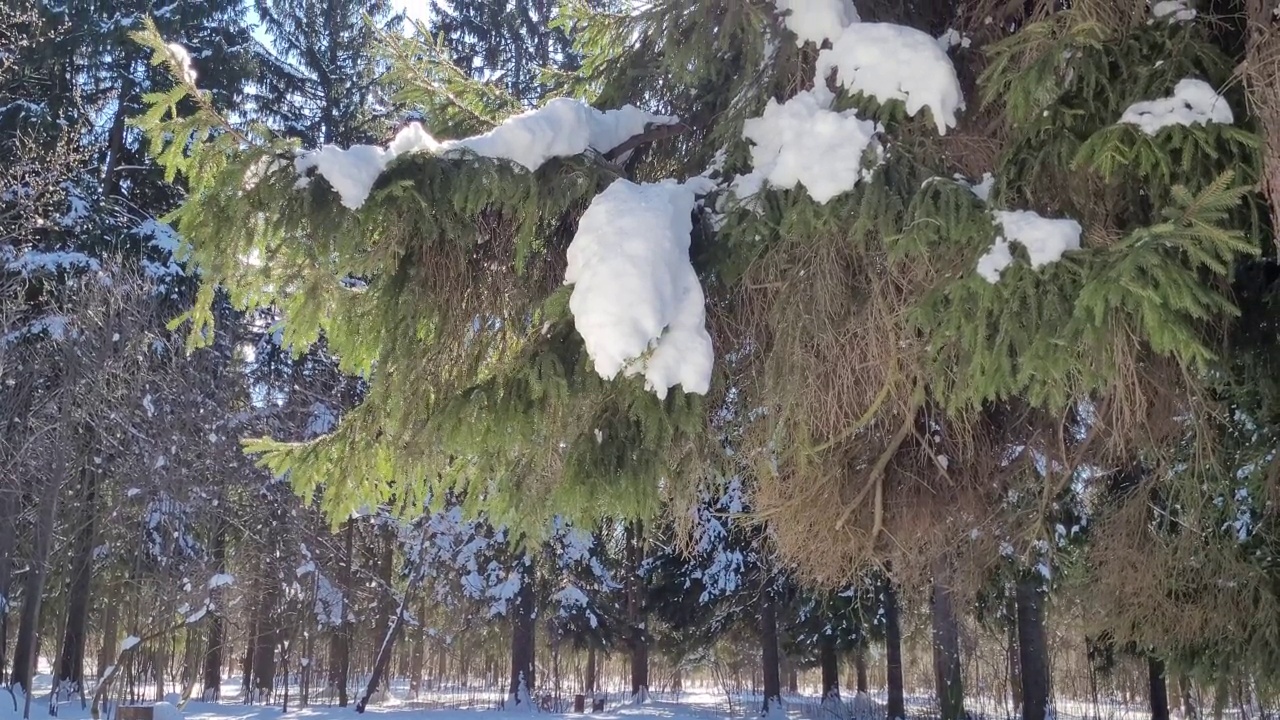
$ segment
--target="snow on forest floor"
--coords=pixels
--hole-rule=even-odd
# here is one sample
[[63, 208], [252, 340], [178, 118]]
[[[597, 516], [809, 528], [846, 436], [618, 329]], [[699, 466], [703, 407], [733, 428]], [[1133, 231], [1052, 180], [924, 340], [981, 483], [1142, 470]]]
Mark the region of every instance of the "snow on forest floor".
[[[514, 720], [536, 714], [551, 717], [582, 717], [574, 714], [520, 711], [498, 709], [504, 695], [500, 691], [462, 688], [427, 691], [410, 698], [406, 688], [394, 688], [390, 694], [369, 705], [366, 715], [382, 720], [482, 720]], [[730, 693], [709, 687], [692, 689], [677, 695], [655, 695], [648, 704], [630, 704], [618, 693], [609, 694], [605, 712], [587, 714], [591, 720], [722, 720], [758, 716], [761, 700], [759, 696], [742, 692]], [[313, 699], [309, 707], [297, 708], [297, 688], [290, 690], [290, 711], [281, 712], [282, 696], [269, 705], [239, 703], [239, 681], [231, 680], [224, 685], [222, 702], [189, 701], [182, 709], [182, 720], [278, 720], [287, 714], [289, 720], [354, 720], [359, 716], [354, 709], [356, 694], [352, 694], [351, 707], [341, 709], [326, 698]], [[822, 705], [816, 695], [800, 694], [784, 698], [784, 720], [884, 720], [883, 692], [860, 698], [846, 697], [840, 712]], [[1144, 720], [1150, 716], [1147, 709], [1112, 701], [1097, 704], [1060, 700], [1056, 702], [1056, 717], [1060, 720]], [[971, 698], [966, 703], [973, 719], [1005, 720], [1012, 715], [1007, 705], [989, 699]], [[50, 675], [38, 675], [29, 717], [36, 719], [49, 717]], [[926, 720], [937, 716], [936, 704], [929, 696], [908, 696], [908, 716], [913, 720]], [[24, 703], [20, 692], [12, 699], [0, 687], [0, 720], [17, 720], [23, 717]], [[57, 704], [56, 717], [66, 720], [89, 720], [91, 714], [78, 697]], [[178, 720], [175, 714], [156, 713], [156, 720]], [[114, 720], [114, 712], [104, 712], [102, 720]], [[168, 700], [177, 704], [177, 696], [171, 695]]]

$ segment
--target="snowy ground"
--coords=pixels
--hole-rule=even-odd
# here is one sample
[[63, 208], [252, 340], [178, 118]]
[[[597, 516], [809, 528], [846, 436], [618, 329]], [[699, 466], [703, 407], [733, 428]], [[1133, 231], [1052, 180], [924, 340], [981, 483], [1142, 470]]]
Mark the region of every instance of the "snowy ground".
[[[367, 715], [383, 720], [481, 720], [512, 720], [529, 717], [529, 711], [498, 710], [503, 694], [488, 690], [460, 689], [425, 692], [410, 700], [405, 689], [398, 688], [368, 707]], [[728, 720], [757, 716], [761, 699], [748, 693], [729, 694], [710, 687], [693, 689], [675, 696], [656, 696], [643, 706], [623, 702], [622, 696], [612, 695], [606, 712], [587, 715], [593, 720]], [[225, 702], [209, 703], [192, 700], [182, 708], [181, 715], [157, 713], [156, 720], [279, 720], [287, 714], [287, 720], [354, 720], [359, 717], [353, 708], [337, 708], [324, 698], [313, 698], [311, 706], [298, 709], [296, 688], [290, 692], [290, 712], [281, 711], [282, 696], [276, 698], [272, 705], [250, 705], [235, 701], [241, 691], [237, 680], [229, 680], [224, 687]], [[815, 696], [802, 694], [785, 698], [784, 720], [884, 720], [883, 694], [846, 699], [840, 711], [822, 705]], [[1059, 700], [1056, 707], [1059, 720], [1142, 720], [1150, 716], [1146, 709], [1109, 702], [1101, 705]], [[49, 718], [50, 675], [40, 675], [35, 683], [37, 692], [31, 702], [31, 718]], [[975, 697], [966, 704], [973, 717], [1000, 720], [1010, 717], [1007, 707]], [[907, 697], [908, 714], [912, 720], [924, 720], [937, 715], [932, 699], [926, 696]], [[65, 720], [89, 720], [90, 712], [77, 697], [57, 705], [56, 716]], [[17, 720], [23, 717], [23, 699], [20, 694], [12, 699], [0, 688], [0, 720]], [[552, 718], [582, 717], [570, 714], [537, 713]], [[112, 720], [114, 713], [104, 713], [102, 720]], [[177, 704], [176, 695], [168, 699]]]

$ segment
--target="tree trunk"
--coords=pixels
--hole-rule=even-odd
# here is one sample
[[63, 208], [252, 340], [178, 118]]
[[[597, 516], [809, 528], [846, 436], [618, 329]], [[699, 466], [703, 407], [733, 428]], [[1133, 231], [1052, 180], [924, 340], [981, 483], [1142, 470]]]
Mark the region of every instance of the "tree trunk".
[[839, 669], [838, 656], [834, 634], [824, 632], [819, 635], [819, 661], [821, 672], [821, 694], [822, 702], [838, 702], [840, 698], [839, 681], [838, 677]]
[[536, 600], [535, 593], [536, 571], [531, 558], [525, 555], [525, 571], [518, 594], [514, 616], [511, 652], [511, 668], [508, 699], [514, 707], [521, 710], [534, 708], [533, 695], [536, 688], [535, 663]]
[[863, 695], [868, 694], [868, 674], [866, 652], [866, 640], [864, 636], [859, 642], [854, 651], [854, 660], [856, 679], [856, 690], [858, 694]]
[[[398, 610], [390, 621], [376, 653], [370, 677], [364, 693], [356, 707], [356, 713], [363, 713], [371, 699], [383, 682], [392, 658], [395, 645], [404, 624], [409, 601], [410, 587], [401, 602]], [[534, 616], [532, 602], [529, 602], [531, 623]], [[524, 584], [522, 584], [521, 595], [525, 592]], [[525, 598], [521, 597], [522, 606]], [[532, 591], [528, 594], [532, 597]], [[389, 586], [386, 591], [390, 591]]]
[[638, 522], [627, 524], [625, 534], [628, 569], [626, 585], [627, 599], [627, 609], [630, 633], [629, 643], [630, 657], [631, 692], [633, 702], [646, 702], [648, 698], [649, 680], [649, 652], [646, 616], [643, 601], [643, 590], [640, 570], [644, 556], [643, 526]]
[[103, 624], [101, 634], [101, 644], [98, 655], [97, 674], [99, 679], [103, 678], [109, 667], [115, 663], [117, 654], [117, 646], [119, 615], [119, 607], [118, 598], [112, 590], [110, 583], [103, 595], [108, 598], [103, 609]]
[[900, 623], [897, 596], [891, 578], [886, 575], [883, 582], [882, 598], [885, 621], [886, 647], [886, 675], [887, 697], [886, 712], [888, 720], [901, 720], [906, 717]]
[[[54, 479], [42, 492], [38, 492], [36, 499], [39, 509], [39, 515], [35, 525], [32, 560], [24, 586], [24, 598], [14, 653], [13, 668], [9, 684], [22, 687], [27, 692], [28, 705], [31, 697], [30, 686], [37, 663], [41, 609], [45, 583], [48, 573], [48, 562], [52, 546], [53, 534], [61, 483]], [[53, 473], [55, 478], [63, 477], [65, 470], [65, 457], [62, 461], [64, 468]], [[24, 716], [29, 718], [29, 708], [24, 710]]]
[[108, 151], [104, 169], [102, 185], [104, 196], [109, 198], [117, 195], [120, 188], [119, 174], [118, 170], [125, 148], [126, 121], [136, 111], [131, 104], [137, 83], [134, 79], [132, 63], [130, 63], [129, 71], [122, 74], [118, 105], [108, 135]]
[[194, 688], [196, 682], [200, 675], [199, 666], [201, 661], [200, 634], [198, 626], [190, 624], [186, 627], [182, 671], [182, 688], [184, 693], [186, 688]]
[[[203, 661], [203, 680], [202, 697], [207, 703], [220, 699], [221, 679], [225, 638], [225, 625], [223, 596], [225, 592], [220, 585], [210, 589], [210, 609], [208, 621], [208, 636]], [[224, 522], [219, 521], [212, 543], [213, 571], [217, 574], [226, 574], [226, 538], [227, 528]]]
[[13, 562], [16, 558], [16, 525], [19, 514], [19, 486], [15, 479], [5, 478], [5, 484], [0, 486], [0, 682], [4, 678], [7, 667], [8, 627], [8, 617], [11, 606], [10, 600]]
[[1049, 706], [1049, 681], [1048, 653], [1044, 629], [1043, 612], [1044, 593], [1041, 588], [1041, 578], [1028, 574], [1016, 583], [1017, 631], [1021, 673], [1023, 720], [1046, 720]]
[[68, 684], [70, 689], [82, 689], [84, 685], [84, 660], [86, 649], [92, 575], [92, 558], [95, 536], [98, 469], [86, 466], [80, 473], [79, 526], [76, 531], [74, 555], [67, 591], [67, 614], [58, 672], [58, 685]]
[[781, 683], [779, 669], [779, 655], [776, 610], [774, 601], [767, 587], [761, 590], [759, 602], [759, 628], [761, 648], [763, 696], [762, 715], [767, 716], [781, 709]]
[[377, 532], [379, 557], [378, 564], [379, 579], [381, 587], [378, 591], [377, 613], [374, 636], [375, 642], [380, 643], [387, 637], [393, 614], [396, 610], [394, 597], [392, 593], [392, 580], [394, 573], [394, 550], [396, 538], [394, 530], [390, 523], [385, 523]]
[[1023, 705], [1023, 691], [1020, 652], [1018, 638], [1018, 610], [1015, 592], [1009, 597], [1006, 606], [1006, 612], [1009, 619], [1007, 637], [1007, 661], [1011, 699], [1014, 708], [1021, 709]]
[[1149, 684], [1149, 695], [1152, 720], [1170, 720], [1170, 713], [1167, 689], [1165, 666], [1163, 661], [1153, 656], [1148, 656]]
[[272, 589], [275, 584], [272, 579], [265, 579], [259, 589], [258, 603], [254, 613], [253, 636], [253, 653], [251, 666], [254, 701], [266, 702], [273, 689], [276, 670], [275, 648], [277, 640], [273, 615], [275, 608], [275, 594]]
[[341, 579], [341, 593], [340, 624], [332, 639], [330, 658], [331, 665], [330, 684], [336, 687], [339, 707], [346, 707], [348, 703], [348, 687], [350, 671], [350, 655], [353, 627], [350, 617], [349, 603], [353, 593], [353, 568], [354, 520], [349, 518], [344, 529], [343, 554], [340, 565]]
[[962, 720], [964, 715], [963, 702], [963, 682], [959, 643], [958, 623], [945, 570], [935, 573], [932, 596], [932, 633], [936, 691], [939, 702], [941, 720]]
[[408, 673], [410, 680], [410, 692], [413, 697], [418, 697], [422, 689], [422, 685], [425, 651], [427, 602], [425, 598], [419, 602], [417, 617], [418, 623], [415, 629], [413, 642], [408, 665]]
[[596, 692], [597, 678], [597, 653], [595, 645], [593, 644], [588, 646], [588, 653], [585, 674], [585, 682], [584, 693], [592, 698]]

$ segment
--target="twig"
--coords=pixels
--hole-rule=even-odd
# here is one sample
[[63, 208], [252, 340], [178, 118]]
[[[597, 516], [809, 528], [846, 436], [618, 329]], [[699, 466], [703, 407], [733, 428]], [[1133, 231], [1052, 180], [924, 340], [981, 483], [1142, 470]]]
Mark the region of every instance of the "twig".
[[837, 529], [843, 527], [848, 518], [870, 491], [874, 490], [874, 517], [871, 538], [873, 542], [883, 526], [883, 481], [888, 465], [896, 454], [908, 435], [912, 433], [923, 392], [922, 387], [918, 385], [915, 393], [917, 401], [912, 403], [912, 409], [906, 416], [902, 424], [891, 439], [889, 444], [881, 454], [872, 468], [866, 484], [842, 515], [836, 525]]

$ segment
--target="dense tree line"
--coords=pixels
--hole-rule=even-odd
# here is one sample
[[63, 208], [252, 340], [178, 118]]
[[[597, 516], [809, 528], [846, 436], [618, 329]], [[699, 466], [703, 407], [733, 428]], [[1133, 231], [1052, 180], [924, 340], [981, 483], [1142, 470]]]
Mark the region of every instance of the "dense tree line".
[[[246, 701], [367, 706], [404, 678], [413, 694], [481, 683], [517, 706], [608, 690], [636, 702], [694, 679], [757, 686], [767, 715], [808, 675], [827, 706], [855, 713], [872, 686], [884, 686], [888, 717], [907, 717], [906, 691], [928, 687], [944, 720], [995, 696], [1027, 720], [1049, 718], [1055, 698], [1139, 694], [1156, 717], [1276, 703], [1274, 312], [1277, 136], [1276, 16], [1263, 2], [1021, 1], [669, 0], [630, 9], [604, 2], [437, 2], [428, 24], [406, 29], [387, 1], [120, 3], [11, 3], [0, 11], [0, 663], [8, 686], [26, 691], [46, 659], [59, 697], [93, 702], [184, 695], [216, 700], [234, 675]], [[601, 197], [674, 191], [688, 187], [689, 263], [705, 302], [695, 317], [716, 350], [705, 388], [654, 380], [663, 346], [682, 320], [667, 319], [613, 377], [604, 372], [566, 279]], [[596, 111], [563, 99], [653, 111], [633, 132], [601, 144], [556, 133]], [[557, 142], [537, 163], [490, 150], [523, 121], [524, 147]], [[788, 165], [778, 159], [808, 140], [818, 149]], [[377, 160], [364, 188], [349, 164]], [[811, 131], [775, 129], [798, 112]], [[459, 152], [427, 136], [474, 139]], [[912, 68], [888, 89], [874, 78]], [[1145, 125], [1182, 112], [1197, 121]]]

